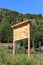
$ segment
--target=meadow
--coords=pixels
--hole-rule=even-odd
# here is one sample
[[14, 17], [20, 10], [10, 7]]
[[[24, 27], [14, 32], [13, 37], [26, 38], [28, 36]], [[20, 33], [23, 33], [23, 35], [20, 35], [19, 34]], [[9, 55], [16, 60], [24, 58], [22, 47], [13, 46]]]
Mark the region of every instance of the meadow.
[[0, 65], [43, 65], [43, 51], [41, 54], [40, 52], [33, 54], [32, 53], [30, 58], [28, 58], [27, 54], [18, 54], [15, 56], [13, 56], [11, 46], [10, 48], [8, 47], [0, 47]]

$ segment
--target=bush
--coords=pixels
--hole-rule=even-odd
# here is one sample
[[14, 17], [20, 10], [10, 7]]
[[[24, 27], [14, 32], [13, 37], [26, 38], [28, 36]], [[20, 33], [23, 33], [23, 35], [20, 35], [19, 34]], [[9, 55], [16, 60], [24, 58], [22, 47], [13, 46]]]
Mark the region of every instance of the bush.
[[13, 49], [13, 46], [8, 46], [8, 49]]

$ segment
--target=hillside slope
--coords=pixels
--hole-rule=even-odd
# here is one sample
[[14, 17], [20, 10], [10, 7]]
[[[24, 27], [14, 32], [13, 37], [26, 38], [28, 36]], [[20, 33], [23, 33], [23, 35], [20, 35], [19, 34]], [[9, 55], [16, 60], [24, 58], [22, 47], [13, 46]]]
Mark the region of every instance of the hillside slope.
[[[14, 11], [8, 9], [2, 9], [2, 8], [0, 8], [0, 42], [12, 42], [13, 37], [12, 36], [14, 35], [12, 34], [12, 28], [11, 28], [11, 25], [18, 23], [24, 20], [31, 19], [32, 22], [31, 22], [31, 40], [34, 41], [34, 38], [36, 40], [36, 38], [35, 38], [36, 36], [35, 35], [36, 35], [36, 33], [38, 34], [37, 36], [39, 41], [39, 38], [41, 38], [40, 36], [42, 36], [43, 39], [43, 36], [42, 36], [43, 34], [42, 33], [43, 33], [43, 17], [42, 14], [38, 14], [36, 15], [36, 14], [30, 14], [28, 13], [28, 14], [24, 14]], [[41, 33], [39, 34], [39, 32]], [[38, 28], [38, 27], [40, 27]], [[35, 33], [35, 32], [37, 32]], [[38, 32], [37, 31], [38, 31]], [[33, 34], [34, 33], [34, 34]]]

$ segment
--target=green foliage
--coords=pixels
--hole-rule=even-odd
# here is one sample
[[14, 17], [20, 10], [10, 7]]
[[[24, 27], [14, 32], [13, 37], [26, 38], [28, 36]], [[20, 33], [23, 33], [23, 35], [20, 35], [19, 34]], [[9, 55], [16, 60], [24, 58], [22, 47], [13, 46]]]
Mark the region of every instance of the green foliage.
[[[35, 19], [37, 20], [30, 20], [32, 21], [31, 26], [31, 39], [33, 44], [33, 48], [36, 42], [34, 41], [39, 41], [43, 40], [43, 20]], [[37, 44], [38, 44], [38, 43], [37, 42]]]
[[[24, 20], [28, 20], [27, 19], [31, 20], [31, 32], [30, 30], [31, 34], [31, 42], [33, 47], [35, 43], [35, 41], [42, 39], [43, 39], [43, 18], [42, 14], [36, 14], [38, 15], [34, 14], [22, 14], [18, 12], [9, 10], [7, 9], [0, 9], [0, 42], [12, 42], [13, 37], [11, 36], [13, 36], [12, 33], [13, 33], [12, 30], [11, 25], [18, 23]], [[20, 41], [19, 42], [20, 45], [25, 47], [26, 49], [27, 47], [27, 40], [25, 41], [26, 40], [22, 41], [24, 40]], [[17, 23], [17, 21], [18, 21], [18, 22]], [[23, 43], [23, 44], [22, 45], [22, 43]]]
[[10, 53], [8, 53], [4, 52], [9, 50], [6, 50], [6, 47], [1, 47], [0, 50], [0, 65], [43, 65], [43, 59], [42, 61], [43, 55], [43, 53], [39, 54], [40, 53], [34, 54], [33, 53], [29, 59], [26, 54], [19, 54], [15, 56], [14, 56]]
[[0, 35], [2, 43], [3, 42], [12, 42], [12, 35], [11, 37], [12, 33], [12, 30], [6, 18], [3, 18], [1, 24], [1, 30]]

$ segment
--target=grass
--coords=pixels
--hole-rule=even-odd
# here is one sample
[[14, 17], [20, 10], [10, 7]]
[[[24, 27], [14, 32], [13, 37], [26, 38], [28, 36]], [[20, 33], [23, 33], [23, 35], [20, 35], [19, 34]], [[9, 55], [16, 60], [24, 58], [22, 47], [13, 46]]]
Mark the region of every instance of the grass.
[[31, 54], [31, 55], [29, 59], [27, 54], [18, 54], [15, 56], [14, 57], [12, 53], [10, 53], [8, 52], [12, 50], [11, 49], [9, 50], [8, 48], [4, 47], [0, 47], [0, 65], [43, 65], [43, 53], [39, 53]]

